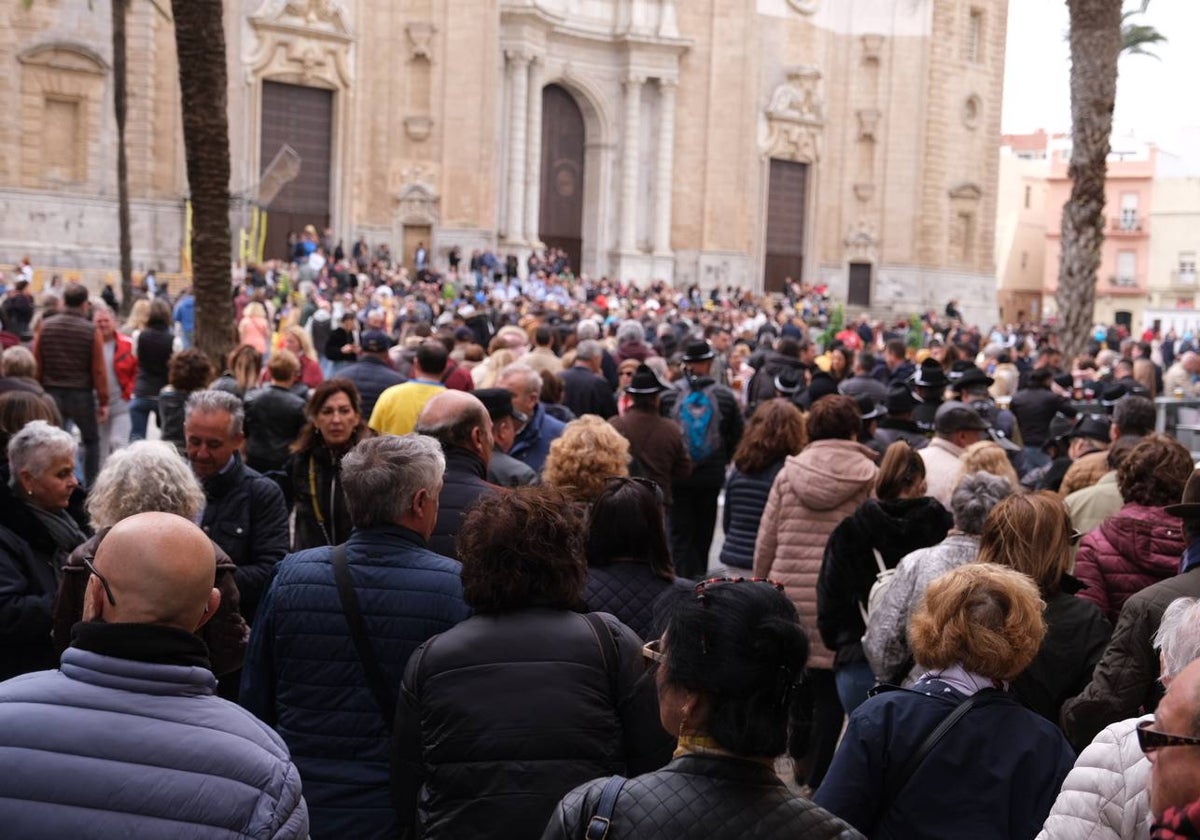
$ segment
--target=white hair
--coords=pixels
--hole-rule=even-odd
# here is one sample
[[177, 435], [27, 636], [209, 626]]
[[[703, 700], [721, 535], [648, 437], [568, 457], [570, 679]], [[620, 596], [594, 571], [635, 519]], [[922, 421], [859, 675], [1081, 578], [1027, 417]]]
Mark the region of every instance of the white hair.
[[1153, 647], [1161, 652], [1162, 672], [1160, 679], [1173, 678], [1192, 662], [1200, 657], [1200, 599], [1185, 597], [1173, 600], [1165, 610], [1153, 638]]
[[53, 459], [66, 455], [74, 456], [77, 443], [71, 434], [43, 420], [34, 420], [28, 423], [9, 440], [7, 452], [12, 475], [16, 475], [25, 469], [35, 476], [46, 470]]
[[629, 342], [643, 342], [645, 338], [645, 331], [643, 325], [639, 322], [635, 320], [623, 320], [619, 325], [616, 333], [617, 343]]
[[230, 416], [230, 424], [229, 437], [235, 437], [242, 432], [244, 420], [244, 409], [242, 400], [235, 395], [224, 391], [210, 389], [193, 391], [185, 403], [185, 422], [195, 413], [204, 414], [208, 413], [227, 412]]
[[513, 362], [501, 369], [497, 378], [497, 382], [522, 382], [526, 390], [540, 393], [543, 384], [540, 374], [529, 365], [521, 362]]
[[445, 459], [439, 441], [425, 435], [412, 434], [404, 436], [385, 435], [361, 441], [343, 460], [341, 473], [346, 504], [355, 529], [395, 524], [411, 509], [413, 500], [419, 490], [424, 489], [431, 495], [439, 495], [445, 468]]
[[133, 515], [146, 512], [172, 513], [194, 521], [206, 503], [203, 489], [186, 461], [170, 443], [144, 440], [134, 443], [110, 455], [89, 491], [86, 506], [96, 529], [109, 527]]
[[597, 322], [591, 319], [584, 319], [577, 324], [577, 335], [580, 340], [598, 339], [600, 334], [600, 328]]

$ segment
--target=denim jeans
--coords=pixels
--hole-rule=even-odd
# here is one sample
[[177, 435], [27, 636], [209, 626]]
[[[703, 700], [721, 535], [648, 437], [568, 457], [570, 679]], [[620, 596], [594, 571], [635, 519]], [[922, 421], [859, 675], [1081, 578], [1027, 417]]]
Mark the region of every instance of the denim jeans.
[[90, 487], [99, 473], [101, 452], [100, 448], [96, 398], [93, 390], [78, 388], [51, 388], [45, 390], [54, 400], [65, 424], [72, 423], [79, 429], [84, 453], [84, 476], [85, 484]]
[[876, 680], [868, 662], [863, 661], [849, 663], [836, 669], [834, 673], [837, 691], [840, 700], [844, 711], [848, 715], [866, 700], [868, 692], [875, 685]]
[[158, 411], [158, 397], [139, 397], [135, 396], [130, 403], [129, 408], [131, 423], [130, 443], [146, 439], [149, 415], [153, 413], [157, 423], [161, 428], [161, 422]]

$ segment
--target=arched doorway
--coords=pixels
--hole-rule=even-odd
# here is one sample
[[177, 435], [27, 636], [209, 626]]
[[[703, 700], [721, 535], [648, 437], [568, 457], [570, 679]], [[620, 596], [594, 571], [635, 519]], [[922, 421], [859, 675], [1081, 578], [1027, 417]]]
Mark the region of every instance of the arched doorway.
[[541, 186], [538, 236], [548, 247], [561, 249], [567, 253], [573, 271], [579, 273], [582, 263], [582, 241], [586, 134], [583, 115], [573, 96], [563, 87], [551, 84], [543, 89]]

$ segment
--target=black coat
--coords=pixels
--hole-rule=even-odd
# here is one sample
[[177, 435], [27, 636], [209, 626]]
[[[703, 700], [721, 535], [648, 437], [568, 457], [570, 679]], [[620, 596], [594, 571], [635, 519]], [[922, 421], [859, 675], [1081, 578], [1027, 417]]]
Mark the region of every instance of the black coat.
[[924, 497], [881, 502], [871, 498], [837, 526], [828, 540], [817, 584], [818, 626], [824, 644], [836, 653], [835, 666], [864, 659], [861, 642], [865, 629], [859, 605], [865, 605], [879, 570], [872, 550], [879, 550], [887, 568], [895, 568], [903, 557], [912, 552], [941, 542], [953, 524], [953, 517], [935, 498]]
[[929, 444], [929, 438], [918, 426], [914, 421], [899, 420], [886, 417], [880, 420], [876, 431], [875, 438], [884, 449], [899, 440], [906, 441], [913, 449], [920, 450]]
[[654, 681], [646, 678], [638, 636], [614, 618], [604, 617], [618, 652], [615, 670], [610, 671], [593, 627], [582, 615], [564, 610], [534, 607], [505, 613], [478, 615], [431, 639], [413, 654], [406, 668], [396, 726], [393, 787], [401, 827], [417, 824], [422, 838], [537, 838], [562, 796], [584, 781], [611, 774], [634, 775], [657, 769], [669, 760], [674, 741], [661, 727]]
[[747, 387], [747, 405], [751, 410], [760, 403], [776, 396], [774, 381], [777, 376], [785, 372], [791, 372], [801, 377], [800, 382], [803, 386], [806, 367], [798, 358], [783, 355], [775, 351], [769, 351], [764, 354], [761, 366], [756, 370]]
[[482, 496], [499, 489], [486, 481], [486, 467], [478, 456], [461, 447], [443, 447], [446, 463], [437, 521], [428, 543], [430, 549], [447, 557], [457, 559], [456, 539], [467, 510]]
[[[632, 779], [625, 784], [617, 800], [609, 840], [675, 840], [679, 838], [702, 837], [711, 840], [861, 840], [862, 835], [830, 813], [791, 793], [772, 769], [750, 760], [691, 754], [677, 758], [661, 770]], [[597, 807], [606, 779], [596, 779], [571, 791], [561, 802], [541, 840], [575, 840], [581, 837]]]
[[294, 443], [306, 421], [304, 413], [306, 401], [288, 388], [272, 384], [247, 393], [244, 400], [246, 441], [246, 461], [249, 466], [264, 473], [282, 469], [289, 458], [289, 447]]
[[[340, 469], [341, 457], [335, 457], [327, 446], [318, 440], [310, 449], [292, 455], [287, 466], [295, 523], [292, 550], [297, 551], [320, 546], [341, 544], [348, 539], [352, 526], [341, 483]], [[346, 451], [363, 438], [355, 436]], [[317, 497], [314, 506], [313, 490], [315, 486]], [[320, 521], [317, 515], [317, 508], [320, 512]], [[372, 436], [368, 429], [367, 436]]]
[[581, 366], [574, 366], [563, 371], [560, 375], [563, 385], [563, 393], [562, 402], [578, 417], [588, 414], [594, 414], [606, 419], [618, 414], [616, 401], [613, 390], [604, 378]]
[[174, 336], [167, 327], [147, 327], [139, 333], [137, 343], [137, 373], [133, 393], [135, 397], [156, 397], [168, 381], [168, 367], [170, 358], [173, 352]]
[[1030, 387], [1018, 391], [1013, 397], [1009, 407], [1019, 426], [1023, 443], [1027, 447], [1042, 448], [1048, 437], [1050, 423], [1056, 413], [1062, 413], [1068, 417], [1074, 417], [1076, 413], [1069, 400], [1056, 394], [1048, 388], [1040, 387]]
[[206, 504], [201, 523], [202, 528], [212, 541], [221, 547], [237, 567], [236, 581], [241, 598], [241, 613], [251, 625], [259, 603], [273, 575], [275, 564], [287, 554], [289, 542], [288, 513], [282, 492], [277, 484], [241, 462], [240, 455], [234, 454], [235, 463], [227, 472], [214, 476], [203, 482]]
[[634, 561], [616, 561], [607, 565], [589, 567], [584, 596], [590, 611], [613, 614], [646, 641], [658, 638], [662, 628], [663, 610], [672, 591], [685, 591], [691, 588], [692, 582], [686, 579], [666, 580], [655, 573], [647, 563]]

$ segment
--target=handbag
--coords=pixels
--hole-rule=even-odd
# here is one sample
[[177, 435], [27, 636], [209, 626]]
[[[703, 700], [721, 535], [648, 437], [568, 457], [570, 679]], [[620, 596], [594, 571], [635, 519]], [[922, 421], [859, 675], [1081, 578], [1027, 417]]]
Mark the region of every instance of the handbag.
[[388, 732], [392, 731], [396, 714], [397, 694], [390, 692], [386, 677], [375, 654], [348, 567], [347, 547], [344, 543], [333, 548], [331, 560], [342, 609], [346, 617], [357, 654], [366, 675], [368, 686], [384, 720], [385, 727]]

